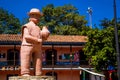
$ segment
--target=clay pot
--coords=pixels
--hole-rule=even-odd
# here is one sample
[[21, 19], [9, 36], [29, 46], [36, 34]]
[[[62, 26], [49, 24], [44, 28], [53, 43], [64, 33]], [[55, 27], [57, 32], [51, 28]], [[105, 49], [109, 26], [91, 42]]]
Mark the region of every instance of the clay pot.
[[43, 39], [46, 40], [47, 40], [48, 36], [49, 38], [50, 33], [46, 26], [45, 25], [42, 29], [41, 34]]

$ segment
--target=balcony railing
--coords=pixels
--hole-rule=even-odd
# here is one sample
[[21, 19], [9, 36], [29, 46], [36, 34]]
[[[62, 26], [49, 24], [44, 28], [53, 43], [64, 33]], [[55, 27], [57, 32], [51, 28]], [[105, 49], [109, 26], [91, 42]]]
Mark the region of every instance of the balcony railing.
[[[71, 67], [77, 67], [83, 65], [88, 65], [88, 61], [82, 60], [80, 62], [76, 62], [70, 61], [66, 62], [68, 61], [64, 62], [66, 61], [56, 61], [58, 62], [47, 61], [43, 62], [43, 68], [47, 68], [58, 67], [68, 67], [66, 68]], [[20, 61], [0, 61], [0, 70], [4, 70], [2, 71], [7, 70], [20, 70]], [[31, 61], [31, 69], [33, 69], [33, 66]]]
[[15, 60], [17, 61], [10, 60], [6, 60], [8, 61], [0, 61], [0, 66], [19, 66], [20, 65], [20, 61]]
[[[57, 61], [53, 62], [51, 60], [43, 62], [43, 66], [52, 65], [62, 66], [71, 65], [77, 66], [82, 65], [88, 65], [88, 61], [84, 60], [78, 61], [80, 62], [70, 61]], [[20, 66], [20, 61], [16, 61], [18, 60], [14, 61], [10, 60], [12, 61], [0, 61], [0, 66]], [[32, 66], [32, 61], [31, 64]]]

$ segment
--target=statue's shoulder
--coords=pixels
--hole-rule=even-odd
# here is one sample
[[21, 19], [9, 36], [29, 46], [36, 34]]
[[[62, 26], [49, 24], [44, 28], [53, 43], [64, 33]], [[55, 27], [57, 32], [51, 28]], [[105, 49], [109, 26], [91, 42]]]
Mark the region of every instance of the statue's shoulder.
[[29, 22], [25, 24], [24, 23], [23, 27], [28, 27], [26, 28], [30, 27], [29, 28], [34, 26], [36, 25], [32, 22]]
[[29, 22], [25, 24], [21, 27], [28, 27], [32, 25], [33, 24]]
[[32, 24], [33, 26], [34, 24], [30, 22], [27, 23], [22, 26], [22, 35], [23, 37], [24, 29], [25, 28], [27, 28], [29, 32], [30, 32], [32, 28]]
[[23, 25], [22, 26], [22, 33], [24, 29], [24, 28], [28, 28], [30, 26], [30, 22], [27, 23]]

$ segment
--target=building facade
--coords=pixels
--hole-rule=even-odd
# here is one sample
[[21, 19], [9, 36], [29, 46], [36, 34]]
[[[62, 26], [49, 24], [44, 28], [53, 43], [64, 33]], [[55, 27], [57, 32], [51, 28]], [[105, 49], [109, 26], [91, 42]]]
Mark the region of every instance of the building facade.
[[[42, 66], [42, 75], [55, 76], [56, 78], [56, 80], [89, 80], [89, 74], [86, 73], [79, 69], [78, 67], [81, 66], [85, 68], [88, 68], [88, 61], [85, 60], [86, 56], [84, 54], [83, 50], [82, 50], [87, 40], [87, 37], [85, 36], [74, 36], [54, 35], [50, 35], [50, 36], [47, 41], [46, 41], [43, 43], [42, 52], [43, 68]], [[0, 80], [8, 80], [8, 77], [13, 76], [20, 76], [20, 53], [21, 39], [21, 35], [7, 34], [1, 34], [0, 37]], [[32, 65], [32, 59], [31, 62], [31, 75], [35, 74], [34, 73], [34, 69]]]

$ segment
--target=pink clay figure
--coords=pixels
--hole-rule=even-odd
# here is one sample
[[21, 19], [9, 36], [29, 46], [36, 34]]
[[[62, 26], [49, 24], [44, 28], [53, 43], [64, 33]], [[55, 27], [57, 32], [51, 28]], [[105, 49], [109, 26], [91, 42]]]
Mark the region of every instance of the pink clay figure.
[[38, 10], [40, 9], [34, 8], [32, 8], [28, 14], [29, 16], [29, 22], [27, 24], [23, 25], [22, 30], [22, 41], [20, 53], [21, 61], [21, 75], [24, 76], [30, 76], [30, 69], [31, 57], [33, 57], [33, 61], [35, 73], [36, 76], [40, 76], [42, 73], [42, 58], [41, 60], [42, 56], [42, 42], [48, 38], [50, 34], [50, 33], [46, 26], [43, 27], [42, 30], [38, 27], [40, 26], [37, 26], [38, 21], [39, 23], [40, 17], [41, 15], [42, 17], [42, 13]]

